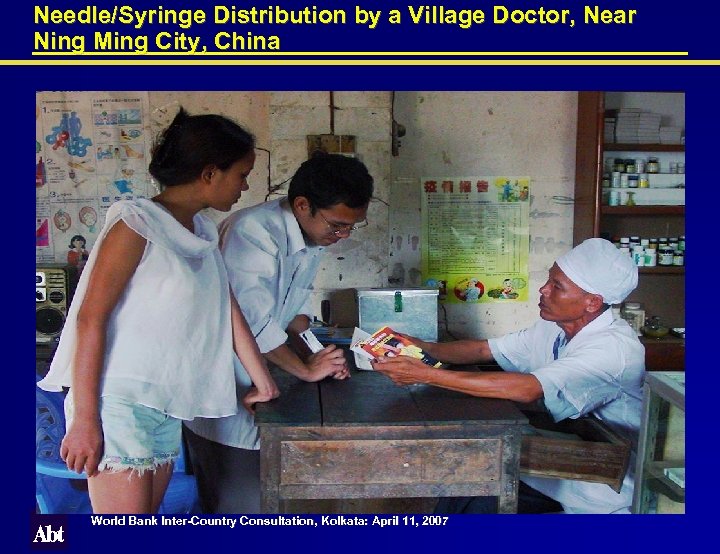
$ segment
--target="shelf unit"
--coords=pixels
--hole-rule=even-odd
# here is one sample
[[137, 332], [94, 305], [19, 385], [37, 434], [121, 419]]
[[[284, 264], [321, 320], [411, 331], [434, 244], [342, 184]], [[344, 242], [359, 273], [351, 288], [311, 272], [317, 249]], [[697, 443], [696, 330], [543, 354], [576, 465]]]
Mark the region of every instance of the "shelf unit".
[[[676, 371], [649, 373], [645, 381], [642, 419], [639, 440], [636, 466], [633, 505], [633, 513], [684, 513], [685, 493], [684, 480], [685, 462], [685, 373]], [[668, 470], [682, 471], [682, 479], [673, 480], [668, 475]]]
[[[578, 125], [577, 138], [573, 244], [577, 245], [587, 238], [603, 236], [610, 238], [614, 236], [669, 237], [684, 235], [685, 223], [685, 205], [609, 206], [602, 204], [602, 179], [606, 152], [631, 152], [640, 157], [648, 153], [667, 153], [684, 154], [686, 146], [673, 144], [604, 144], [605, 93], [598, 91], [583, 91], [578, 93]], [[648, 316], [659, 316], [668, 327], [685, 327], [685, 267], [658, 266], [653, 268], [639, 268], [640, 280], [637, 288], [626, 300], [641, 302]], [[672, 369], [684, 370], [684, 339], [679, 343], [668, 344], [654, 341], [646, 344], [646, 366], [649, 370]], [[680, 363], [679, 367], [667, 367], [668, 353], [673, 363]]]

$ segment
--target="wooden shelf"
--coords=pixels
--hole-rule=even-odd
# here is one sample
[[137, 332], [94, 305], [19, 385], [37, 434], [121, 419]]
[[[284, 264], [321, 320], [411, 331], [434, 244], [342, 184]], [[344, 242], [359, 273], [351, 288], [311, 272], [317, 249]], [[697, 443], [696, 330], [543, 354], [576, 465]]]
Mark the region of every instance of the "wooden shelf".
[[610, 143], [602, 145], [605, 152], [629, 151], [650, 152], [685, 152], [685, 145], [679, 144], [642, 144], [620, 143]]
[[653, 205], [651, 206], [602, 206], [601, 211], [602, 215], [614, 216], [639, 215], [652, 215], [663, 216], [672, 215], [685, 216], [685, 205]]
[[641, 342], [645, 348], [645, 362], [647, 371], [684, 371], [685, 367], [685, 339], [668, 335], [658, 339], [643, 336], [639, 337]]
[[639, 267], [638, 270], [640, 274], [667, 274], [684, 275], [685, 271], [685, 266], [655, 266], [653, 267]]

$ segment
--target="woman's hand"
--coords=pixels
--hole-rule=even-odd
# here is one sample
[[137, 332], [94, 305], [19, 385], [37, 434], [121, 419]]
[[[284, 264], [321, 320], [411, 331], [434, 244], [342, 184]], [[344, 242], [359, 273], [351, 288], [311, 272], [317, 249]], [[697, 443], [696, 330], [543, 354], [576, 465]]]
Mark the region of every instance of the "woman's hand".
[[86, 420], [75, 418], [61, 443], [60, 456], [70, 470], [79, 473], [85, 472], [88, 477], [92, 477], [98, 473], [97, 469], [103, 452], [103, 437], [100, 422], [95, 420]]
[[242, 403], [245, 409], [252, 414], [255, 414], [254, 406], [256, 403], [269, 401], [280, 396], [280, 392], [273, 380], [271, 387], [265, 387], [261, 390], [254, 386], [249, 389], [242, 399]]

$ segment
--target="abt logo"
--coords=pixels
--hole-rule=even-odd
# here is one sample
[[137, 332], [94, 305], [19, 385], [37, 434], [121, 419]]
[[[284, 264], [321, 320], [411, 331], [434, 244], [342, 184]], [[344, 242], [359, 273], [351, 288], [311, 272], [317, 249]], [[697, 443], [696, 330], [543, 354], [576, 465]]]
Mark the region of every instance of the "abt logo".
[[30, 524], [30, 545], [33, 550], [66, 550], [68, 547], [68, 515], [60, 515], [32, 514]]
[[42, 543], [47, 543], [64, 542], [63, 534], [64, 530], [62, 526], [57, 529], [53, 529], [51, 525], [42, 526], [41, 524], [38, 528], [33, 541], [35, 543], [41, 542]]

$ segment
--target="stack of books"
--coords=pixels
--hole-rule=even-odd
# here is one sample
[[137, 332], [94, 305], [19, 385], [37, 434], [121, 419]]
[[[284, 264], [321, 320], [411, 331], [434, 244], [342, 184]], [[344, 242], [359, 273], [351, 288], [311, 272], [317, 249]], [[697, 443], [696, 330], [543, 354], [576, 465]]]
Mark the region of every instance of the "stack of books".
[[659, 131], [662, 115], [650, 112], [641, 112], [640, 114], [638, 128], [638, 142], [646, 144], [656, 144], [660, 142], [660, 138]]
[[660, 142], [660, 138], [659, 129], [662, 116], [652, 112], [644, 111], [639, 108], [622, 108], [618, 110], [609, 110], [606, 113], [606, 136], [608, 136], [608, 119], [614, 115], [615, 119], [614, 134], [614, 142], [621, 143], [636, 144], [640, 143], [649, 144], [656, 144]]
[[681, 144], [681, 140], [682, 128], [675, 126], [661, 126], [659, 129], [659, 140], [661, 144]]
[[617, 143], [638, 143], [637, 134], [640, 114], [641, 110], [636, 108], [623, 108], [618, 110], [617, 110], [615, 130], [615, 138]]
[[615, 132], [616, 118], [615, 116], [611, 116], [606, 113], [604, 120], [604, 143], [615, 143]]

